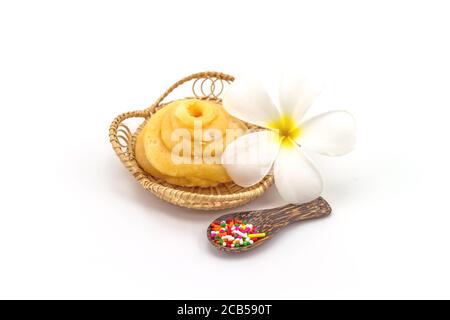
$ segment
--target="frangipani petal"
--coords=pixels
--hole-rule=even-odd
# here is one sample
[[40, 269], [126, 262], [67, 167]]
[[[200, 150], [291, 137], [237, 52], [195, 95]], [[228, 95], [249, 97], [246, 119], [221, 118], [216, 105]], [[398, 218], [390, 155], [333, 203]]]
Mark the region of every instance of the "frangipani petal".
[[269, 124], [279, 119], [280, 115], [278, 110], [263, 87], [261, 83], [254, 79], [248, 78], [236, 78], [236, 80], [231, 83], [223, 98], [223, 105], [226, 111], [233, 116], [241, 120], [263, 127], [267, 128]]
[[322, 89], [322, 84], [311, 78], [302, 77], [291, 74], [287, 74], [282, 76], [279, 92], [280, 110], [283, 116], [288, 116], [293, 118], [296, 122], [300, 122], [306, 112], [312, 104], [315, 99], [320, 93]]
[[264, 131], [253, 132], [240, 137], [229, 144], [226, 148], [222, 156], [222, 164], [225, 168], [228, 174], [235, 183], [243, 187], [248, 187], [257, 183], [263, 179], [270, 171], [279, 149], [279, 144], [276, 135], [273, 131], [263, 130]]
[[353, 150], [356, 141], [355, 134], [356, 128], [354, 117], [349, 113], [345, 111], [332, 111], [317, 116], [303, 123], [300, 128], [300, 134], [297, 143], [311, 150], [325, 155], [334, 156], [343, 155]]
[[323, 189], [323, 184], [321, 176], [317, 169], [309, 159], [297, 145], [293, 145], [289, 147], [282, 147], [274, 164], [274, 171], [275, 185], [281, 197], [286, 201], [290, 203], [297, 204], [305, 203], [313, 200], [319, 197]]

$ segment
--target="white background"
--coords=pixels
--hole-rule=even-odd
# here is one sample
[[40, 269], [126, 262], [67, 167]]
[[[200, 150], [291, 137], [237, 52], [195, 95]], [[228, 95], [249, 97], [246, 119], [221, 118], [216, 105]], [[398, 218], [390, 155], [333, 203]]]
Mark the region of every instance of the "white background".
[[[449, 9], [447, 1], [164, 1], [2, 1], [0, 5], [0, 110], [1, 114], [0, 201], [0, 298], [411, 298], [450, 298], [450, 214], [448, 205], [450, 85]], [[335, 210], [329, 218], [291, 226], [263, 247], [242, 256], [219, 255], [206, 241], [205, 228], [219, 213], [196, 212], [166, 204], [143, 190], [123, 167], [109, 145], [108, 130], [111, 119], [125, 111], [147, 108], [171, 83], [192, 72], [215, 70], [235, 74], [245, 70], [257, 70], [270, 82], [276, 72], [305, 64], [323, 72], [328, 87], [310, 114], [336, 109], [348, 109], [358, 120], [358, 143], [355, 152], [340, 158], [314, 157], [326, 181], [324, 196]], [[259, 208], [279, 205], [279, 200], [273, 187], [267, 194], [247, 207]], [[242, 289], [227, 289], [232, 281], [237, 279]]]

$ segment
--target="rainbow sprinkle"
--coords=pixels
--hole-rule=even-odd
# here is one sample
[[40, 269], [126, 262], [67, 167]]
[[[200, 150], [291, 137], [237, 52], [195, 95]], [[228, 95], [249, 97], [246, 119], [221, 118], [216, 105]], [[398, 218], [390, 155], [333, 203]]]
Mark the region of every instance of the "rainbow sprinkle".
[[251, 245], [260, 239], [266, 236], [266, 233], [258, 233], [257, 228], [251, 224], [247, 224], [247, 221], [243, 220], [233, 219], [226, 220], [228, 221], [215, 222], [211, 224], [211, 231], [210, 236], [215, 242], [217, 244], [224, 247], [228, 247], [232, 248]]

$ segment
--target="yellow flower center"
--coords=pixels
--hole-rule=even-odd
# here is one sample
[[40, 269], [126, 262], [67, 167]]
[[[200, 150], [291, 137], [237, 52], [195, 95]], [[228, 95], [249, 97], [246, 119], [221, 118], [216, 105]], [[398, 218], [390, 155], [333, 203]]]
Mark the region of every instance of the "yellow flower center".
[[275, 121], [271, 122], [268, 127], [276, 132], [277, 132], [277, 137], [278, 141], [282, 146], [287, 147], [292, 147], [295, 145], [295, 141], [301, 134], [301, 130], [294, 119], [290, 116], [282, 116]]

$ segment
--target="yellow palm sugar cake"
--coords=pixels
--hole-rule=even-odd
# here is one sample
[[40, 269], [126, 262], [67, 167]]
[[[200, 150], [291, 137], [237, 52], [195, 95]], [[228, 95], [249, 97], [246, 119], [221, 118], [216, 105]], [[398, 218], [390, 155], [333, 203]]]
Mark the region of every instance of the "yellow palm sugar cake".
[[142, 169], [156, 178], [166, 181], [174, 185], [208, 187], [231, 181], [224, 168], [220, 163], [220, 156], [227, 144], [245, 132], [246, 128], [244, 123], [226, 113], [222, 106], [216, 102], [207, 100], [191, 99], [185, 99], [172, 102], [156, 112], [148, 121], [137, 137], [135, 151], [137, 161]]

